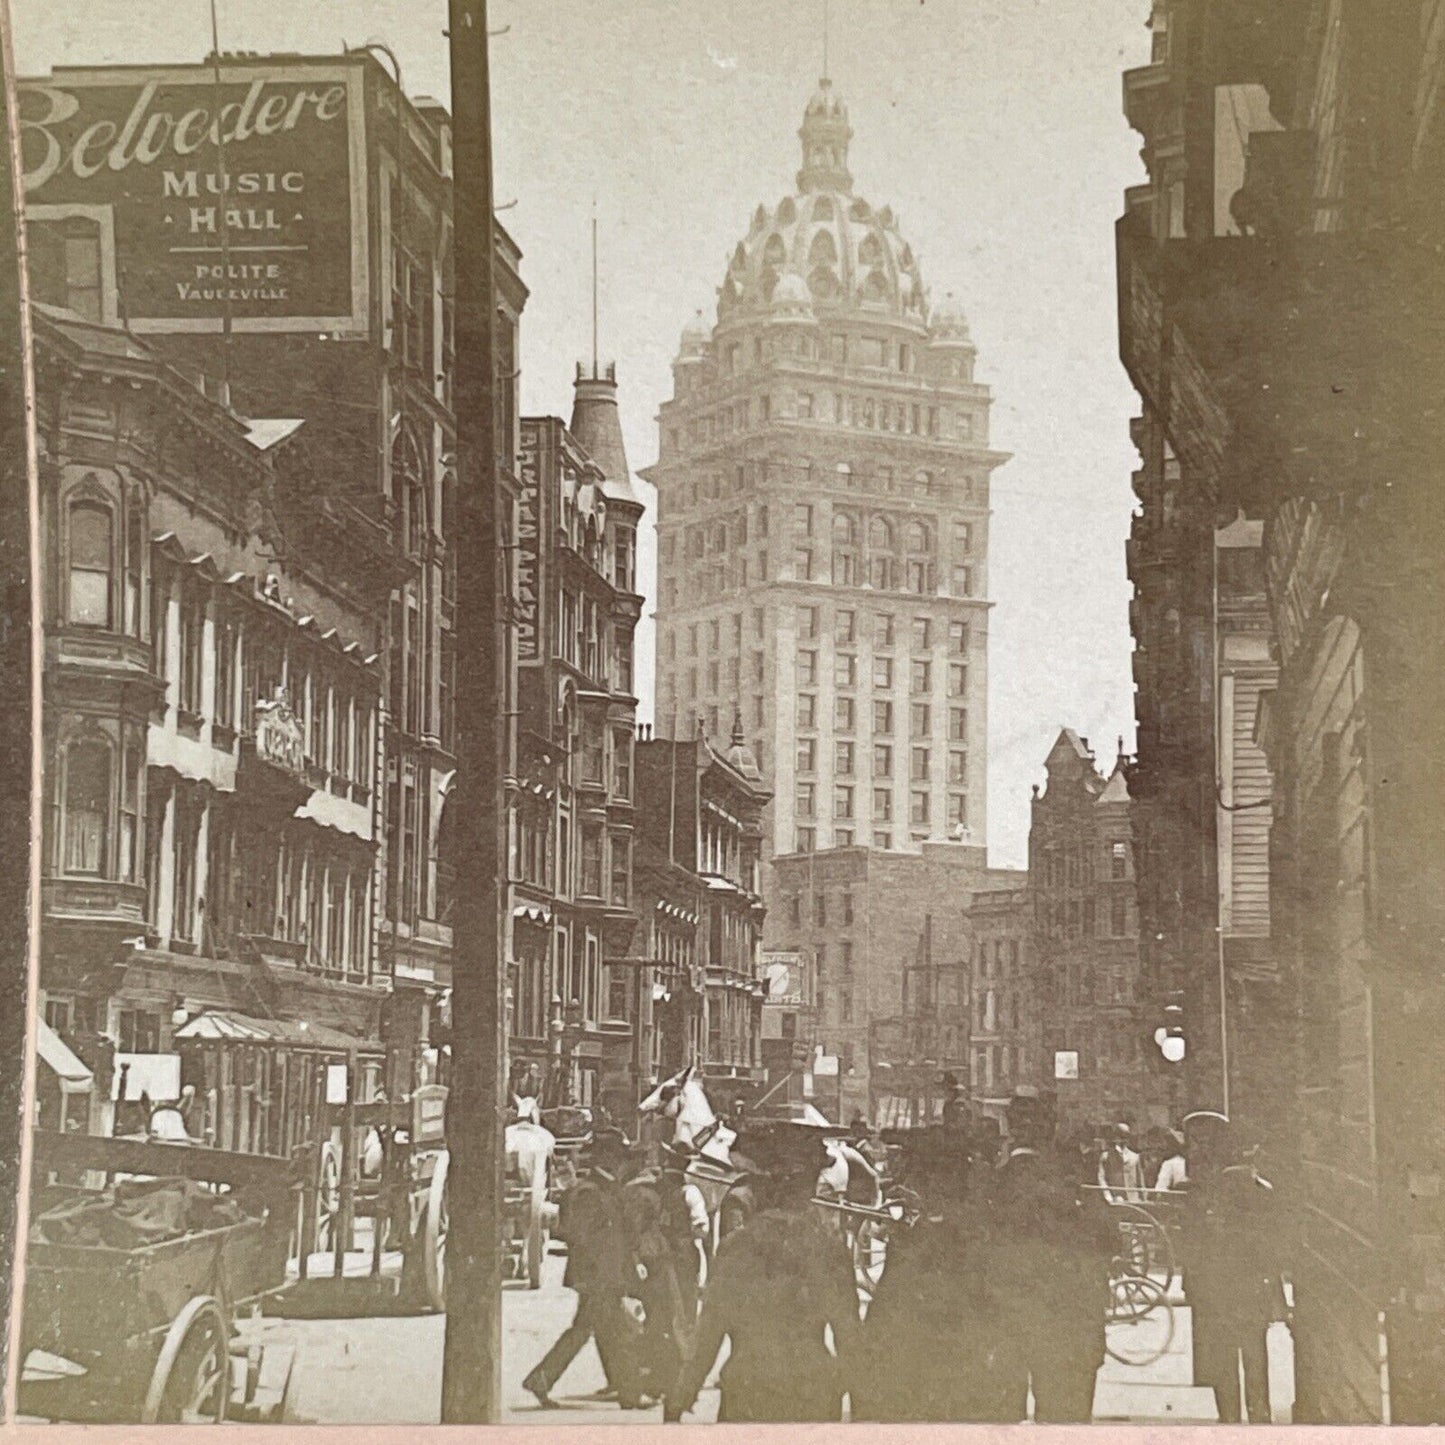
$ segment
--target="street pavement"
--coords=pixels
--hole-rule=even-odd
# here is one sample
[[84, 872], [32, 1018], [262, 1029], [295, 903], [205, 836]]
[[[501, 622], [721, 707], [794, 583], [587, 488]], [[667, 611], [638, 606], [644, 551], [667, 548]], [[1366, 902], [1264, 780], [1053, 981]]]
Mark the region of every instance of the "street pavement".
[[[438, 1424], [445, 1320], [441, 1316], [420, 1314], [348, 1319], [258, 1319], [245, 1323], [245, 1333], [254, 1338], [295, 1341], [299, 1347], [292, 1417], [298, 1423], [349, 1424]], [[606, 1383], [594, 1345], [588, 1343], [552, 1391], [559, 1409], [542, 1410], [520, 1383], [572, 1318], [576, 1295], [561, 1285], [564, 1260], [554, 1255], [546, 1260], [542, 1287], [535, 1291], [509, 1285], [503, 1299], [503, 1424], [548, 1426], [659, 1423], [660, 1406], [628, 1412], [598, 1395]], [[1097, 1422], [1204, 1423], [1217, 1420], [1211, 1393], [1191, 1386], [1190, 1311], [1180, 1302], [1175, 1302], [1172, 1335], [1160, 1357], [1144, 1365], [1127, 1365], [1110, 1358], [1099, 1373], [1093, 1415]], [[1271, 1392], [1275, 1423], [1288, 1423], [1293, 1395], [1292, 1344], [1283, 1326], [1276, 1326], [1270, 1336]], [[1159, 1320], [1111, 1331], [1111, 1342], [1119, 1352], [1143, 1360], [1166, 1344]], [[707, 1424], [717, 1419], [717, 1389], [707, 1388], [687, 1421]]]

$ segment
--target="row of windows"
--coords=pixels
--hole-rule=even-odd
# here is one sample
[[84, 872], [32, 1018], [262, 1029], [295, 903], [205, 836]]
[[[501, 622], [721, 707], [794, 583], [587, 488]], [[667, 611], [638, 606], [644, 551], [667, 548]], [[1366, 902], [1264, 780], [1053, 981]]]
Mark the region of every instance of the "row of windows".
[[[725, 634], [723, 618], [713, 618], [705, 623], [688, 623], [685, 635], [686, 657], [698, 657], [700, 646], [706, 653], [721, 654], [725, 636], [730, 640], [732, 652], [740, 651], [744, 640], [743, 613], [734, 611], [728, 620]], [[852, 608], [831, 609], [830, 623], [834, 643], [843, 647], [858, 645], [860, 635], [859, 614]], [[871, 613], [871, 638], [874, 651], [891, 651], [898, 643], [898, 618], [892, 613]], [[939, 625], [932, 617], [913, 617], [909, 625], [909, 640], [913, 652], [928, 652], [938, 639]], [[815, 604], [796, 608], [796, 626], [801, 641], [817, 640], [822, 636], [820, 619], [824, 610]], [[971, 628], [966, 620], [949, 620], [946, 635], [948, 653], [956, 658], [968, 655]], [[665, 628], [663, 647], [667, 661], [676, 661], [680, 628]], [[754, 637], [764, 636], [764, 610], [759, 608], [754, 609]]]
[[[810, 825], [796, 827], [794, 838], [794, 851], [803, 854], [815, 852], [818, 845], [817, 829]], [[838, 848], [857, 846], [858, 833], [852, 826], [835, 826], [832, 830], [832, 846]], [[878, 828], [871, 831], [871, 847], [877, 850], [891, 850], [895, 845], [895, 833], [890, 829]], [[916, 829], [907, 834], [908, 841], [915, 845], [928, 841], [932, 835], [926, 829]]]
[[1062, 852], [1052, 846], [1046, 847], [1042, 863], [1042, 883], [1049, 887], [1091, 885], [1097, 877], [1120, 881], [1129, 877], [1130, 844], [1120, 839], [1103, 844], [1099, 851], [1085, 847]]
[[[834, 786], [832, 798], [832, 817], [835, 822], [847, 823], [855, 820], [857, 790], [851, 783]], [[925, 827], [931, 823], [931, 795], [929, 791], [916, 789], [909, 792], [909, 823], [915, 827]], [[798, 784], [795, 793], [795, 816], [800, 819], [810, 819], [816, 816], [818, 796], [816, 783], [806, 782]], [[873, 788], [872, 793], [872, 820], [878, 824], [894, 821], [894, 793], [892, 788]], [[952, 791], [947, 798], [947, 824], [951, 827], [968, 827], [967, 794]]]
[[[818, 889], [812, 896], [812, 919], [820, 928], [829, 924], [829, 895], [824, 889]], [[845, 889], [840, 892], [838, 918], [844, 926], [854, 923], [854, 899], [850, 889]], [[804, 898], [801, 894], [793, 893], [787, 899], [792, 927], [797, 930], [803, 923]], [[852, 968], [852, 945], [849, 941], [844, 946], [843, 960], [845, 968]]]
[[[836, 652], [833, 664], [833, 680], [836, 687], [854, 687], [858, 685], [859, 670], [857, 654], [850, 652]], [[930, 694], [933, 686], [933, 665], [930, 659], [913, 658], [909, 665], [909, 691], [914, 694]], [[806, 648], [798, 650], [796, 666], [796, 681], [799, 686], [815, 686], [819, 679], [819, 654], [815, 649]], [[871, 684], [874, 689], [891, 690], [894, 685], [894, 659], [887, 656], [875, 656], [872, 663]], [[948, 666], [948, 696], [961, 697], [967, 693], [968, 669], [965, 663], [955, 663]]]
[[1038, 900], [1035, 912], [1036, 927], [1047, 936], [1064, 939], [1094, 937], [1131, 937], [1136, 927], [1132, 915], [1131, 901], [1123, 892], [1110, 897], [1107, 915], [1096, 909], [1094, 898], [1086, 898], [1059, 902]]
[[981, 977], [1012, 977], [1019, 971], [1020, 945], [1018, 938], [1008, 939], [976, 939], [975, 952], [978, 972]]
[[[938, 588], [938, 570], [932, 561], [913, 559], [900, 566], [895, 558], [887, 556], [872, 558], [868, 574], [850, 568], [845, 559], [834, 558], [835, 566], [830, 576], [824, 576], [811, 549], [800, 549], [794, 552], [789, 576], [794, 580], [858, 587], [881, 592], [905, 592], [920, 596], [935, 596]], [[727, 597], [761, 583], [780, 579], [770, 573], [770, 552], [761, 548], [753, 559], [743, 556], [728, 562], [717, 561], [689, 570], [684, 585], [676, 574], [664, 573], [659, 584], [660, 602], [665, 609], [674, 609], [685, 603], [690, 606]], [[973, 598], [977, 587], [976, 571], [971, 565], [955, 564], [948, 570], [949, 596], [962, 599]]]
[[[909, 470], [882, 463], [873, 469], [858, 468], [845, 461], [829, 466], [814, 460], [788, 461], [776, 458], [750, 463], [735, 463], [730, 472], [711, 472], [663, 491], [660, 500], [663, 529], [660, 536], [660, 552], [665, 562], [674, 560], [677, 532], [668, 527], [677, 508], [685, 512], [744, 493], [752, 486], [788, 485], [808, 497], [826, 489], [901, 496], [946, 498], [980, 504], [986, 500], [986, 486], [971, 473], [957, 479], [945, 471], [920, 467]], [[756, 502], [725, 519], [737, 546], [747, 542], [747, 517], [751, 509], [757, 538], [768, 537], [769, 503]], [[690, 556], [703, 555], [690, 532], [687, 545]], [[712, 541], [706, 550], [723, 550]]]
[[[931, 595], [937, 590], [939, 570], [931, 559], [911, 555], [901, 561], [891, 553], [873, 553], [867, 559], [867, 567], [855, 552], [834, 549], [831, 569], [825, 577], [814, 549], [802, 546], [793, 552], [792, 580], [830, 582], [833, 586], [864, 587], [877, 591], [905, 592], [917, 595]], [[975, 569], [967, 564], [953, 564], [948, 571], [951, 597], [969, 598], [974, 595]], [[765, 579], [765, 557], [760, 557], [760, 581]]]
[[[933, 736], [934, 707], [927, 703], [911, 703], [909, 709], [910, 736], [926, 739]], [[872, 732], [875, 737], [894, 736], [895, 707], [891, 701], [873, 700], [871, 710]], [[800, 730], [811, 731], [818, 727], [818, 697], [813, 693], [800, 693], [797, 698], [796, 724]], [[947, 711], [948, 741], [964, 743], [968, 741], [967, 708], [949, 707]]]
[[[834, 743], [834, 775], [841, 778], [853, 776], [857, 770], [858, 748], [853, 741], [842, 740]], [[871, 751], [871, 776], [878, 780], [894, 778], [894, 747], [890, 744], [874, 744]], [[930, 781], [932, 776], [932, 749], [924, 747], [913, 747], [909, 754], [909, 778], [916, 782]], [[796, 771], [801, 775], [817, 772], [818, 748], [816, 738], [802, 738], [796, 744]], [[962, 784], [967, 778], [967, 750], [950, 748], [948, 755], [948, 782]]]

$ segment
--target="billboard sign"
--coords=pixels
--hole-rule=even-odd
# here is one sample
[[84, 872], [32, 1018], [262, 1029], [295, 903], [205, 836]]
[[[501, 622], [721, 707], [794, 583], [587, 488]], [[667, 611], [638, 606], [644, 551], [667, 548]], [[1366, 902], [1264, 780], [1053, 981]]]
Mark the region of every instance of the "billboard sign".
[[366, 173], [362, 73], [359, 65], [280, 60], [272, 64], [221, 65], [219, 80], [210, 67], [66, 69], [19, 83], [18, 110], [27, 217], [33, 226], [64, 222], [71, 230], [92, 226], [98, 247], [103, 320], [126, 319], [136, 332], [218, 332], [229, 307], [234, 332], [355, 332], [367, 329]]
[[807, 1006], [807, 988], [802, 954], [795, 952], [764, 952], [759, 955], [763, 973], [768, 987], [766, 1003], [778, 1006], [801, 1007]]

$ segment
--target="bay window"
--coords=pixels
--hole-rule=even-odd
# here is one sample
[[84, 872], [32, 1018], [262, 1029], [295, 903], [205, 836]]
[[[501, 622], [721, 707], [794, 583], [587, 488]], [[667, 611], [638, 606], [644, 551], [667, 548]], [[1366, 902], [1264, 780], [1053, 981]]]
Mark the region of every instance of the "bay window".
[[69, 510], [69, 585], [67, 619], [73, 625], [109, 628], [112, 624], [112, 592], [114, 517], [110, 507], [98, 501], [83, 500], [72, 503]]
[[62, 869], [67, 874], [105, 876], [107, 860], [107, 841], [110, 821], [112, 751], [109, 742], [98, 738], [72, 740], [66, 751], [64, 775], [64, 801], [62, 811]]

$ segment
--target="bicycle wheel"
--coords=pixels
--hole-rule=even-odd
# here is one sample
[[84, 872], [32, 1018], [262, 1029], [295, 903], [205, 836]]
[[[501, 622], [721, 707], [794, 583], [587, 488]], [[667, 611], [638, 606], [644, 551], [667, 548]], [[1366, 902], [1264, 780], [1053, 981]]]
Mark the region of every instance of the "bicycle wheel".
[[1137, 1204], [1116, 1205], [1116, 1226], [1122, 1241], [1120, 1257], [1127, 1262], [1131, 1275], [1162, 1277], [1166, 1283], [1177, 1273], [1173, 1245], [1168, 1229], [1151, 1213]]
[[1142, 1367], [1152, 1364], [1168, 1352], [1174, 1333], [1174, 1313], [1164, 1288], [1152, 1277], [1126, 1274], [1111, 1278], [1105, 1341], [1107, 1355], [1125, 1366]]
[[856, 1282], [861, 1293], [870, 1298], [881, 1276], [886, 1258], [887, 1236], [885, 1225], [880, 1221], [865, 1218], [859, 1223], [854, 1235], [852, 1252]]

